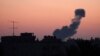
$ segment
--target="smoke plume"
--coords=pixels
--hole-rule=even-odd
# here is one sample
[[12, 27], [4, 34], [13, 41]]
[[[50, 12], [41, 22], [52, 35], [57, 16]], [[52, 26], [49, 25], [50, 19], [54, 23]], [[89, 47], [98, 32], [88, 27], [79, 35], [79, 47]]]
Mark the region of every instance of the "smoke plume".
[[65, 39], [66, 37], [70, 37], [77, 33], [77, 30], [80, 24], [82, 17], [85, 17], [85, 13], [84, 9], [76, 9], [75, 12], [75, 16], [72, 20], [72, 22], [69, 26], [68, 28], [68, 26], [64, 26], [60, 29], [56, 29], [53, 33], [53, 35], [57, 37], [59, 39]]

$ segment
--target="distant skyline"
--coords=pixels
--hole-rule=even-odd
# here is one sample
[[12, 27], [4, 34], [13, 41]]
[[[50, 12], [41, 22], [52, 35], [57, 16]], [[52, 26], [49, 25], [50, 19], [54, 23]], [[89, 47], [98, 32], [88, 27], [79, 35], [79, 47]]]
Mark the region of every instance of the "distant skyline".
[[77, 35], [76, 33], [73, 37], [92, 37], [90, 36], [96, 37], [100, 37], [100, 5], [99, 7], [100, 3], [100, 0], [0, 0], [0, 36], [7, 35], [12, 35], [12, 28], [11, 30], [12, 25], [11, 21], [16, 21], [15, 25], [18, 29], [15, 30], [16, 35], [18, 35], [22, 32], [34, 32], [36, 36], [40, 38], [40, 39], [45, 35], [52, 35], [53, 31], [58, 28], [61, 29], [62, 26], [67, 26], [65, 25], [69, 26], [69, 23], [70, 25], [72, 19], [74, 16], [74, 10], [78, 8], [82, 8], [86, 10], [86, 17], [82, 19], [82, 21], [78, 29]]

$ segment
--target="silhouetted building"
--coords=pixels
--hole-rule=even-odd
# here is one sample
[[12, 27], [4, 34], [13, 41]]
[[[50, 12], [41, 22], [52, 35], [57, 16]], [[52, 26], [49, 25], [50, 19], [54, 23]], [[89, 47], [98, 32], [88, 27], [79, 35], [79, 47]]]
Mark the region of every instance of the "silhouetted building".
[[19, 36], [2, 36], [1, 39], [2, 43], [10, 43], [23, 42], [35, 42], [36, 35], [35, 37], [34, 33], [21, 33], [21, 35]]
[[61, 40], [56, 38], [55, 36], [51, 36], [47, 35], [49, 36], [44, 36], [43, 40], [41, 42], [49, 43], [48, 42], [50, 43], [54, 42], [52, 43], [57, 43], [61, 42]]
[[39, 39], [35, 40], [36, 36], [32, 33], [21, 33], [21, 35], [19, 36], [4, 36], [1, 38], [2, 42], [0, 44], [0, 56], [100, 56], [100, 38], [91, 39], [91, 40], [75, 39], [69, 39], [65, 42], [64, 42], [59, 39], [58, 39], [54, 36], [44, 36], [44, 37], [41, 41], [37, 40]]

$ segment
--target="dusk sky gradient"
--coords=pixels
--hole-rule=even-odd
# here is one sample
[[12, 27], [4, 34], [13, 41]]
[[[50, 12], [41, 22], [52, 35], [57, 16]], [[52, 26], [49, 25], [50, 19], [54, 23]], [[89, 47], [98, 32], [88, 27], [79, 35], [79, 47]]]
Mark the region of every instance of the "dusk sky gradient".
[[81, 38], [85, 37], [87, 39], [88, 39], [87, 37], [92, 37], [90, 36], [96, 37], [100, 37], [100, 0], [0, 0], [0, 36], [7, 35], [12, 35], [12, 28], [11, 30], [12, 25], [11, 21], [16, 21], [15, 26], [18, 28], [15, 30], [16, 35], [18, 35], [22, 32], [34, 32], [36, 36], [40, 38], [40, 39], [45, 35], [52, 35], [53, 31], [58, 28], [59, 29], [63, 28], [62, 27], [70, 24], [72, 19], [74, 16], [74, 10], [78, 8], [82, 8], [86, 10], [86, 17], [82, 19], [80, 26], [79, 26], [77, 34], [76, 34], [72, 37], [83, 37]]

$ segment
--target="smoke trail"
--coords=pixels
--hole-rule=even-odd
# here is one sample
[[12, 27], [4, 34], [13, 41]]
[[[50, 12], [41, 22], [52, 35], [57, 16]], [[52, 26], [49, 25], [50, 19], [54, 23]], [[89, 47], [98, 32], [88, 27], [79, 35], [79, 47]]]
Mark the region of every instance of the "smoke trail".
[[70, 27], [66, 26], [63, 26], [62, 29], [56, 29], [53, 33], [53, 35], [60, 39], [65, 39], [66, 37], [70, 37], [77, 33], [77, 30], [80, 24], [82, 17], [85, 17], [85, 13], [84, 9], [76, 9], [75, 14], [75, 16], [73, 20], [72, 18], [72, 23], [68, 26]]

